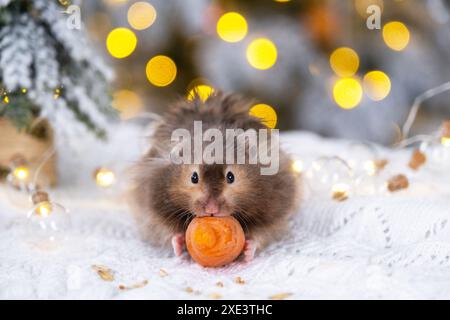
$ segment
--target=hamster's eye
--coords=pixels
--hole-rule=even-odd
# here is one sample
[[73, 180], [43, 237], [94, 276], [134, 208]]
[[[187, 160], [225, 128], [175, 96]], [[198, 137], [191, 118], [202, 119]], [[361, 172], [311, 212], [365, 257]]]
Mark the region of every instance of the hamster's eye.
[[228, 183], [230, 184], [234, 182], [235, 178], [233, 173], [230, 171], [229, 171], [226, 176], [227, 182]]
[[199, 182], [199, 178], [197, 172], [193, 172], [192, 176], [191, 177], [191, 181], [193, 184], [197, 184]]

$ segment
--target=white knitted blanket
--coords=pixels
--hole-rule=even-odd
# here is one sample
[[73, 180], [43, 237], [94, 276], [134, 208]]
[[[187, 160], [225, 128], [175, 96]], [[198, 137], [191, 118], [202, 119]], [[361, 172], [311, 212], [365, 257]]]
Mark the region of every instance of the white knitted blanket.
[[[0, 298], [79, 299], [266, 299], [272, 297], [295, 299], [315, 299], [450, 298], [450, 170], [426, 166], [416, 173], [406, 168], [410, 152], [381, 149], [382, 154], [390, 161], [386, 174], [405, 173], [410, 179], [410, 189], [396, 193], [371, 196], [354, 196], [343, 202], [337, 202], [325, 197], [312, 197], [305, 200], [299, 213], [292, 221], [290, 231], [283, 241], [274, 244], [258, 254], [254, 261], [247, 264], [237, 262], [225, 268], [206, 270], [185, 257], [181, 259], [172, 257], [171, 253], [153, 248], [140, 241], [133, 221], [116, 191], [104, 192], [97, 189], [90, 176], [96, 166], [107, 163], [119, 170], [137, 157], [139, 147], [137, 130], [128, 128], [117, 131], [109, 145], [105, 146], [91, 142], [79, 147], [79, 156], [61, 153], [62, 185], [51, 192], [54, 199], [70, 209], [73, 226], [67, 242], [57, 250], [45, 251], [31, 247], [22, 240], [21, 235], [27, 223], [26, 210], [11, 207], [7, 202], [9, 193], [3, 188], [0, 203]], [[307, 161], [322, 155], [337, 155], [349, 145], [346, 141], [326, 140], [307, 133], [291, 133], [283, 136], [283, 143], [287, 150]], [[93, 265], [106, 266], [115, 280], [107, 282], [99, 276]], [[238, 276], [244, 281], [235, 281]]]

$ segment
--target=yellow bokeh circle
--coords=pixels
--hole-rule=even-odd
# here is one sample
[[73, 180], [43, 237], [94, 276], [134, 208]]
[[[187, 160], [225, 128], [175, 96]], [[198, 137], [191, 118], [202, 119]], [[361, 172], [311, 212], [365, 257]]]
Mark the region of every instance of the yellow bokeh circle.
[[263, 124], [272, 129], [276, 127], [277, 121], [277, 115], [275, 111], [270, 105], [264, 104], [257, 104], [252, 107], [249, 112], [250, 115], [261, 119]]
[[246, 19], [238, 13], [234, 12], [228, 12], [220, 17], [217, 23], [217, 33], [220, 38], [225, 41], [230, 42], [238, 42], [242, 40], [247, 34], [248, 28]]
[[358, 106], [361, 101], [363, 92], [362, 87], [360, 83], [357, 79], [351, 78], [344, 78], [338, 80], [335, 84], [333, 90], [333, 96], [335, 101], [341, 108], [346, 109], [352, 109]]
[[120, 117], [125, 120], [130, 119], [136, 116], [143, 108], [143, 104], [142, 100], [138, 94], [132, 91], [126, 89], [115, 92], [113, 96], [113, 102], [112, 107], [120, 112]]
[[146, 72], [147, 78], [149, 82], [156, 86], [163, 87], [168, 85], [174, 81], [176, 77], [177, 73], [177, 69], [176, 65], [172, 59], [166, 56], [162, 55], [158, 55], [149, 60], [146, 67]]
[[146, 2], [137, 2], [129, 7], [127, 18], [128, 16], [128, 21], [131, 26], [132, 27], [137, 30], [143, 30], [151, 26], [155, 22], [157, 15], [155, 8], [150, 4]]
[[136, 47], [137, 43], [137, 38], [133, 31], [129, 29], [125, 28], [116, 28], [111, 31], [107, 37], [106, 44], [108, 52], [114, 57], [119, 59], [127, 57], [132, 54]]
[[247, 48], [246, 55], [248, 61], [251, 66], [257, 69], [264, 70], [271, 68], [275, 64], [277, 60], [277, 48], [273, 42], [266, 38], [259, 38], [252, 41]]
[[401, 51], [405, 49], [408, 45], [410, 40], [410, 33], [406, 25], [402, 23], [397, 21], [393, 21], [386, 24], [383, 29], [382, 33], [384, 41], [389, 48], [396, 51]]
[[384, 99], [389, 95], [391, 88], [391, 83], [390, 79], [387, 74], [381, 71], [372, 71], [367, 73], [364, 77], [363, 82], [364, 91], [369, 98], [375, 101], [379, 101]]
[[359, 65], [359, 58], [357, 53], [353, 49], [345, 47], [341, 47], [333, 51], [330, 57], [330, 65], [333, 70], [338, 76], [343, 77], [349, 77], [353, 76], [357, 72]]
[[191, 89], [188, 94], [187, 97], [188, 100], [193, 100], [195, 96], [196, 93], [200, 99], [201, 100], [204, 102], [205, 101], [209, 98], [214, 91], [214, 88], [208, 85], [204, 84], [200, 84]]

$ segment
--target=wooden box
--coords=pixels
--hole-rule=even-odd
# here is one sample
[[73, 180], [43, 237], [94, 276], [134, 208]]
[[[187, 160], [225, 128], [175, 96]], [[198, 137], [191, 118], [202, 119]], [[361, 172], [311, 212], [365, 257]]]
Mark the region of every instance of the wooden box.
[[47, 121], [40, 119], [36, 119], [30, 131], [20, 131], [11, 123], [6, 119], [0, 117], [0, 168], [5, 169], [10, 167], [12, 158], [17, 155], [23, 156], [30, 166], [31, 178], [39, 166], [52, 151], [53, 153], [49, 159], [45, 162], [37, 179], [37, 184], [44, 187], [49, 186], [55, 186], [57, 182], [57, 176], [56, 157], [53, 151], [54, 143], [54, 137], [53, 132]]

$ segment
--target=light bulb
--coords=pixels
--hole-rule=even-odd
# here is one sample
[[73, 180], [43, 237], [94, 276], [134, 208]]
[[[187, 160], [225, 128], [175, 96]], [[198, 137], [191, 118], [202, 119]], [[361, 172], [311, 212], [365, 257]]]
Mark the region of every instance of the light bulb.
[[96, 183], [99, 187], [105, 188], [109, 188], [114, 184], [116, 180], [114, 172], [112, 170], [103, 167], [96, 170], [94, 174], [95, 179]]
[[338, 183], [332, 186], [332, 198], [337, 201], [344, 201], [348, 199], [350, 193], [351, 187], [351, 186], [345, 183]]
[[15, 168], [12, 173], [15, 178], [21, 181], [27, 180], [29, 176], [29, 172], [28, 168], [24, 167], [17, 167], [19, 168]]
[[384, 193], [386, 189], [386, 177], [378, 175], [372, 176], [364, 174], [359, 174], [361, 175], [356, 176], [354, 180], [354, 190], [356, 195], [361, 196], [368, 196], [380, 194]]
[[23, 156], [19, 155], [15, 155], [11, 160], [10, 167], [10, 172], [7, 177], [7, 181], [9, 185], [16, 189], [22, 190], [26, 190], [28, 185], [30, 181], [30, 170], [28, 166], [28, 163]]
[[365, 174], [370, 176], [374, 176], [378, 173], [380, 169], [379, 162], [379, 157], [377, 151], [374, 146], [368, 143], [359, 142], [355, 142], [350, 144], [345, 152], [341, 156], [345, 159], [356, 175]]
[[312, 163], [311, 167], [306, 171], [305, 176], [307, 183], [311, 190], [311, 195], [314, 197], [326, 198], [330, 199], [330, 198], [341, 201], [347, 199], [353, 192], [353, 172], [347, 163], [342, 159], [338, 157], [322, 157]]
[[68, 233], [71, 228], [71, 221], [69, 213], [63, 206], [50, 200], [47, 193], [40, 191], [33, 193], [32, 199], [34, 206], [28, 213], [28, 223], [26, 239], [32, 245], [41, 249], [54, 249], [60, 247], [68, 237]]
[[427, 141], [422, 143], [420, 147], [420, 151], [427, 155], [428, 160], [432, 165], [426, 167], [431, 168], [450, 168], [450, 148], [445, 145], [442, 141], [442, 137], [439, 138], [432, 141]]

